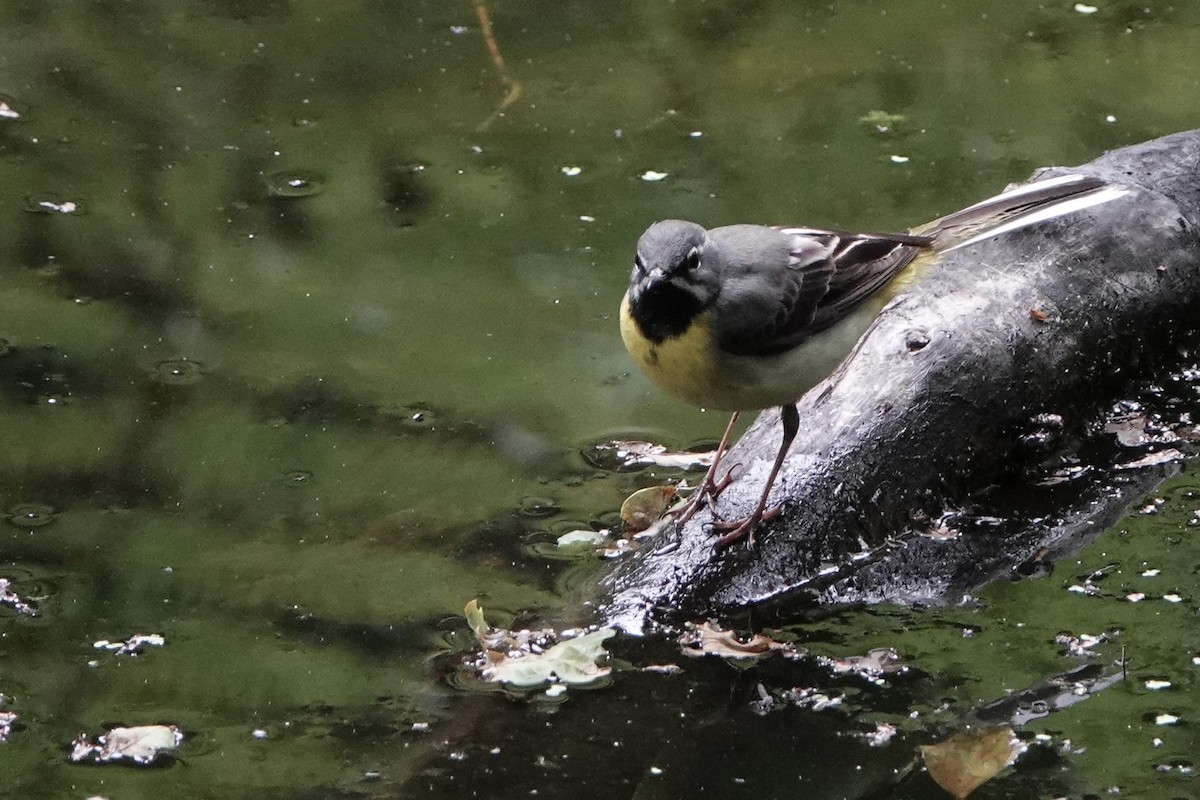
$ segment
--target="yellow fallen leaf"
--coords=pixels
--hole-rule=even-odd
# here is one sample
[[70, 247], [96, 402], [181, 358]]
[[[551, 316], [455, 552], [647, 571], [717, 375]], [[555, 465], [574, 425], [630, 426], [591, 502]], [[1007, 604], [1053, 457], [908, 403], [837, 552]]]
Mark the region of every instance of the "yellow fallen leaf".
[[647, 487], [633, 493], [622, 504], [620, 515], [627, 531], [635, 533], [645, 530], [662, 518], [675, 499], [677, 491], [673, 485]]
[[1025, 749], [1010, 727], [1002, 726], [961, 732], [940, 743], [920, 747], [922, 756], [929, 774], [938, 785], [960, 800], [1012, 763]]

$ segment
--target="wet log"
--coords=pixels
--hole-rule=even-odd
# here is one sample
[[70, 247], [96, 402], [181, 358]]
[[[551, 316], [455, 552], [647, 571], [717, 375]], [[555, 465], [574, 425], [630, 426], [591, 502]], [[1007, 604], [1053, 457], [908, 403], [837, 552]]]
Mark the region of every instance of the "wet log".
[[[1100, 492], [1080, 492], [1049, 518], [975, 529], [942, 540], [918, 534], [947, 510], [962, 506], [989, 489], [1021, 482], [1033, 463], [1043, 463], [1092, 434], [1103, 410], [1177, 354], [1200, 320], [1200, 131], [1189, 131], [1114, 151], [1075, 169], [1042, 169], [1036, 177], [1072, 173], [1092, 174], [1129, 189], [1129, 195], [1101, 206], [953, 251], [916, 285], [888, 305], [837, 371], [799, 400], [801, 426], [773, 496], [784, 499], [784, 515], [762, 528], [757, 545], [715, 552], [708, 513], [700, 513], [680, 532], [681, 546], [667, 554], [638, 553], [604, 579], [603, 617], [629, 630], [641, 630], [648, 621], [685, 619], [803, 598], [808, 602], [880, 601], [937, 602], [954, 598], [1028, 559], [1075, 549], [1117, 518], [1170, 467], [1147, 468]], [[746, 467], [718, 501], [721, 514], [733, 519], [751, 509], [779, 443], [779, 413], [765, 411], [730, 452], [727, 463]]]

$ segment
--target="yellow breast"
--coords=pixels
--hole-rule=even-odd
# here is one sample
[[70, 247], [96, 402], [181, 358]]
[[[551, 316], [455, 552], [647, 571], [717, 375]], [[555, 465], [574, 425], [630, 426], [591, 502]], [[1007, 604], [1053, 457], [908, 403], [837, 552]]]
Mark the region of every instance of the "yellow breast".
[[630, 313], [628, 294], [621, 303], [620, 326], [623, 341], [633, 361], [659, 387], [695, 406], [715, 408], [728, 408], [719, 395], [722, 383], [711, 336], [708, 312], [698, 316], [683, 334], [655, 343], [644, 336]]

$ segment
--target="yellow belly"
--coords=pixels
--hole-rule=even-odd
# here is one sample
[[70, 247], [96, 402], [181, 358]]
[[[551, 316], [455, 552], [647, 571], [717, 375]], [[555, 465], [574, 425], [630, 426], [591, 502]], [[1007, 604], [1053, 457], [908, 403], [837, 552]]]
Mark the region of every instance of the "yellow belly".
[[800, 347], [774, 356], [740, 356], [721, 352], [713, 342], [709, 313], [699, 315], [682, 335], [655, 344], [644, 337], [630, 314], [627, 295], [621, 304], [620, 323], [622, 338], [633, 361], [653, 383], [684, 401], [702, 408], [731, 411], [763, 409], [792, 403], [833, 371], [866, 329], [882, 304], [882, 298], [877, 298]]
[[659, 387], [691, 404], [702, 407], [726, 408], [716, 402], [715, 392], [720, 382], [718, 366], [711, 357], [714, 351], [707, 313], [698, 317], [682, 335], [655, 343], [644, 337], [630, 314], [628, 294], [621, 303], [620, 328], [625, 346], [635, 364]]

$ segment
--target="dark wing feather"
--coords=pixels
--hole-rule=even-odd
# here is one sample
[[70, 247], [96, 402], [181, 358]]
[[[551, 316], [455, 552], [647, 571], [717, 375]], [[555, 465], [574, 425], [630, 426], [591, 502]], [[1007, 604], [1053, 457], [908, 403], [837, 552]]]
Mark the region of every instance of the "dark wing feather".
[[813, 335], [837, 323], [886, 284], [933, 241], [927, 237], [899, 234], [866, 234], [807, 228], [783, 228], [778, 231], [787, 238], [789, 257], [786, 264], [761, 264], [740, 274], [728, 275], [722, 291], [720, 317], [724, 322], [718, 333], [722, 349], [738, 355], [773, 355], [797, 347]]

